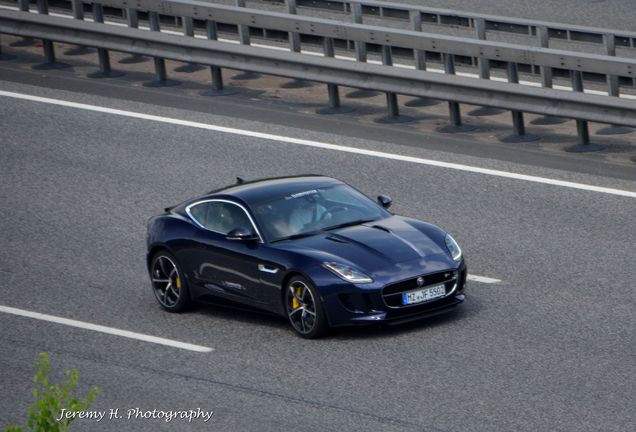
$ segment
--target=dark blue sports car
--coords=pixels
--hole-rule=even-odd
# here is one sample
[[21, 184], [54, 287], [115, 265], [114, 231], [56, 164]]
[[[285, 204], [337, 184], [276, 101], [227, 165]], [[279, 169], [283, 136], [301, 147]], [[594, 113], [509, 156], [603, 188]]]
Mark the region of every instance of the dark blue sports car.
[[384, 322], [393, 323], [408, 321], [438, 313], [462, 302], [467, 273], [461, 249], [450, 235], [433, 225], [414, 219], [394, 215], [387, 211], [391, 203], [390, 197], [379, 195], [378, 204], [350, 186], [333, 178], [312, 175], [269, 179], [247, 182], [237, 178], [237, 183], [166, 209], [165, 213], [148, 219], [147, 262], [155, 296], [162, 307], [171, 312], [183, 311], [193, 299], [221, 298], [285, 316], [299, 335], [308, 338], [318, 337], [330, 327]]

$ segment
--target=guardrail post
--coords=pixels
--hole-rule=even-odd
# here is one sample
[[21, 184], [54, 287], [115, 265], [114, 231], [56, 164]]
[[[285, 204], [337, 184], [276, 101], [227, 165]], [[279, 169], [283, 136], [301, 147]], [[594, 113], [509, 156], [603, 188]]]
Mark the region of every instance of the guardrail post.
[[[404, 105], [410, 107], [420, 107], [438, 105], [443, 101], [427, 98], [419, 97], [406, 102]], [[410, 10], [409, 13], [411, 30], [416, 31], [422, 31], [422, 16], [420, 10]], [[418, 70], [426, 70], [426, 51], [415, 49], [413, 52], [415, 67]]]
[[[212, 83], [211, 89], [199, 93], [204, 96], [219, 96], [230, 95], [238, 93], [238, 89], [224, 87], [223, 83], [222, 70], [219, 66], [210, 66], [210, 68]], [[206, 23], [206, 28], [208, 40], [217, 41], [217, 29], [216, 22], [208, 20]]]
[[138, 28], [139, 24], [139, 15], [137, 10], [133, 8], [130, 8], [126, 9], [126, 15], [128, 26], [131, 28]]
[[[462, 124], [460, 107], [459, 103], [452, 101], [448, 101], [450, 124], [446, 126], [438, 128], [438, 132], [447, 133], [469, 132], [477, 129], [473, 126], [468, 124]], [[455, 69], [454, 54], [442, 54], [444, 62], [445, 73], [451, 75], [455, 75]]]
[[[37, 42], [36, 40], [30, 37], [24, 37], [19, 40], [12, 43], [8, 46], [15, 47], [22, 47], [35, 45]], [[19, 0], [18, 3], [19, 10], [23, 12], [30, 12], [30, 0]]]
[[[31, 67], [35, 70], [44, 70], [59, 69], [68, 68], [71, 66], [69, 64], [63, 63], [56, 61], [54, 46], [53, 41], [43, 39], [42, 41], [45, 58], [45, 63], [37, 64]], [[37, 8], [39, 14], [48, 14], [49, 10], [48, 7], [48, 0], [37, 0]]]
[[[290, 50], [293, 52], [301, 52], [301, 43], [300, 34], [296, 32], [289, 32], [288, 36], [289, 40]], [[297, 14], [297, 5], [296, 0], [285, 0], [287, 8], [287, 12], [290, 14], [295, 15]]]
[[[142, 85], [146, 87], [157, 87], [174, 86], [180, 84], [179, 81], [168, 79], [166, 70], [165, 59], [158, 57], [153, 57], [155, 69], [156, 80], [145, 82]], [[158, 32], [160, 31], [160, 23], [159, 14], [156, 12], [148, 12], [150, 30]]]
[[[480, 57], [477, 59], [479, 71], [479, 77], [482, 79], [490, 79], [490, 59]], [[474, 21], [475, 31], [476, 35], [479, 40], [487, 40], [486, 29], [486, 24], [484, 18], [475, 18]]]
[[[354, 41], [355, 52], [356, 56], [356, 60], [360, 62], [367, 62], [367, 50], [365, 42], [358, 41]], [[350, 3], [352, 17], [352, 21], [357, 24], [363, 24], [362, 7], [361, 3], [355, 2]]]
[[[139, 19], [138, 18], [138, 11], [133, 8], [126, 8], [126, 15], [128, 27], [133, 28], [138, 28]], [[123, 64], [132, 64], [144, 62], [150, 60], [148, 57], [137, 54], [133, 54], [118, 61]]]
[[[552, 68], [545, 66], [540, 67], [540, 71], [542, 87], [548, 88], [552, 88], [553, 74]], [[545, 26], [536, 27], [536, 29], [539, 45], [543, 48], [549, 48], [549, 29]]]
[[[73, 18], [77, 20], [84, 20], [84, 8], [82, 0], [71, 0], [72, 8]], [[83, 55], [88, 54], [94, 51], [90, 48], [82, 45], [71, 48], [64, 52], [65, 55], [72, 56]]]
[[[174, 69], [176, 72], [191, 73], [202, 70], [206, 69], [206, 67], [195, 63], [186, 63], [186, 64], [179, 66]], [[194, 25], [193, 18], [189, 17], [182, 17], [182, 24], [184, 35], [190, 37], [195, 37], [194, 29]]]
[[[534, 118], [530, 123], [536, 125], [551, 125], [563, 123], [568, 121], [568, 119], [549, 115]], [[541, 66], [540, 69], [542, 87], [547, 88], [552, 88], [553, 75], [551, 67]], [[539, 45], [544, 48], [549, 48], [549, 32], [547, 26], [537, 26], [536, 31]]]
[[[243, 45], [250, 45], [251, 41], [250, 32], [249, 26], [241, 24], [242, 25], [238, 25], [238, 32], [240, 43]], [[246, 7], [245, 0], [235, 0], [235, 5], [242, 8]]]
[[[347, 113], [353, 111], [353, 108], [345, 106], [341, 106], [338, 86], [333, 84], [327, 84], [329, 102], [329, 106], [327, 107], [316, 110], [316, 113], [321, 114], [330, 114]], [[333, 39], [329, 38], [323, 38], [323, 46], [324, 56], [334, 58], [334, 48]]]
[[[366, 43], [361, 41], [354, 41], [354, 45], [356, 61], [361, 62], [367, 62], [367, 50]], [[362, 7], [361, 3], [355, 2], [349, 2], [352, 16], [352, 21], [357, 24], [363, 24]], [[362, 89], [358, 89], [350, 92], [345, 96], [349, 98], [363, 98], [376, 96], [380, 94], [379, 92]]]
[[0, 36], [0, 61], [3, 61], [12, 60], [16, 58], [16, 56], [2, 53], [1, 34]]
[[[109, 78], [122, 76], [125, 74], [120, 71], [113, 71], [110, 65], [109, 50], [102, 48], [98, 48], [97, 50], [99, 61], [99, 70], [95, 72], [87, 74], [87, 78]], [[104, 21], [103, 8], [101, 4], [97, 3], [93, 3], [93, 18], [95, 23], [103, 23]]]
[[[250, 27], [242, 24], [237, 26], [238, 30], [239, 40], [242, 45], [251, 45]], [[233, 76], [233, 80], [251, 80], [260, 78], [263, 75], [253, 72], [249, 71], [245, 71]], [[238, 7], [246, 7], [246, 0], [235, 0], [235, 5]]]
[[[588, 123], [586, 120], [576, 119], [578, 142], [577, 144], [565, 148], [565, 151], [570, 152], [588, 152], [599, 151], [605, 149], [605, 146], [591, 143], [590, 141]], [[572, 87], [574, 92], [583, 92], [583, 75], [581, 71], [571, 71], [571, 75]]]
[[[469, 112], [468, 115], [475, 116], [489, 116], [503, 113], [505, 110], [492, 107], [479, 107]], [[479, 75], [480, 79], [490, 80], [490, 60], [486, 58], [478, 57], [477, 61], [479, 70]], [[479, 40], [487, 40], [486, 31], [486, 23], [484, 18], [475, 18], [473, 21], [476, 35]]]
[[[288, 32], [289, 45], [291, 53], [301, 53], [301, 43], [300, 34], [296, 32]], [[298, 79], [294, 79], [283, 84], [279, 87], [284, 88], [289, 88], [287, 89], [309, 87], [315, 84], [306, 80]], [[297, 5], [296, 0], [285, 0], [287, 8], [287, 12], [292, 15], [297, 15]]]
[[[613, 135], [630, 133], [634, 131], [633, 128], [616, 125], [611, 125], [595, 131], [598, 135]], [[619, 97], [619, 77], [614, 75], [607, 75], [606, 78], [608, 89], [608, 95], [614, 97]], [[616, 49], [615, 34], [605, 34], [603, 37], [606, 55], [611, 56], [616, 56]]]
[[[513, 110], [511, 111], [513, 124], [513, 134], [507, 136], [500, 139], [500, 141], [510, 143], [515, 143], [536, 141], [540, 138], [533, 134], [526, 133], [523, 116], [522, 112]], [[511, 62], [507, 62], [507, 67], [508, 83], [518, 84], [518, 64]]]
[[[422, 16], [420, 10], [410, 10], [409, 15], [410, 27], [412, 31], [416, 31], [418, 32], [422, 31]], [[418, 70], [426, 70], [426, 51], [415, 49], [413, 52], [415, 68]]]
[[[415, 120], [412, 117], [400, 115], [399, 110], [397, 95], [391, 92], [385, 92], [386, 96], [388, 115], [375, 119], [375, 122], [380, 123], [403, 123]], [[386, 45], [382, 47], [382, 61], [384, 66], [393, 66], [392, 57], [392, 52], [391, 47]]]

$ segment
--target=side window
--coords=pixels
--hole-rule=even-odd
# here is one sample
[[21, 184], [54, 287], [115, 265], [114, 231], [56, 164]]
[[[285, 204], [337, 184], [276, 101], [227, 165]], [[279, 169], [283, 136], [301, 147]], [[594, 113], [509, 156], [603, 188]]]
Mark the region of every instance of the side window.
[[243, 227], [253, 229], [253, 226], [243, 209], [236, 205], [225, 202], [211, 201], [213, 202], [205, 202], [194, 206], [190, 208], [190, 215], [200, 224], [209, 230], [225, 234], [236, 228]]

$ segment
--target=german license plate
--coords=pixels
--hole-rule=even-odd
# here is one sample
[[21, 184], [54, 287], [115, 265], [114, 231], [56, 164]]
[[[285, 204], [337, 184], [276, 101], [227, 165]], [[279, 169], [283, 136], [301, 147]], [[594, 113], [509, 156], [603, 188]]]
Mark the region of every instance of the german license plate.
[[444, 296], [446, 291], [444, 284], [438, 285], [423, 289], [406, 292], [402, 293], [402, 299], [403, 305], [414, 304], [429, 301], [434, 299], [439, 298]]

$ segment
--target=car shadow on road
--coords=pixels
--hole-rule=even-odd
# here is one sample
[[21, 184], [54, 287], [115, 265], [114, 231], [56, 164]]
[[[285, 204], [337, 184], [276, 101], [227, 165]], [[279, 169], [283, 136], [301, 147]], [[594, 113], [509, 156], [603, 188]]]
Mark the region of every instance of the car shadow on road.
[[[453, 325], [471, 318], [478, 314], [481, 308], [480, 300], [476, 297], [468, 297], [465, 302], [441, 314], [397, 325], [380, 324], [364, 326], [340, 327], [331, 329], [321, 340], [335, 339], [339, 341], [372, 338], [384, 338], [426, 330], [441, 326]], [[273, 329], [290, 330], [289, 334], [292, 335], [288, 321], [284, 318], [271, 313], [252, 308], [225, 302], [221, 300], [215, 300], [198, 303], [193, 312], [223, 320], [232, 321], [258, 326], [266, 326]]]
[[200, 301], [193, 306], [192, 312], [228, 321], [237, 321], [242, 323], [265, 326], [276, 328], [284, 328], [289, 324], [285, 318], [272, 313], [247, 306], [232, 303], [219, 298], [219, 299]]
[[374, 339], [392, 337], [403, 334], [415, 332], [436, 327], [450, 324], [461, 319], [464, 314], [461, 310], [455, 309], [442, 314], [409, 322], [393, 325], [380, 324], [376, 325], [353, 327], [344, 327], [332, 329], [330, 337], [339, 340], [350, 340], [371, 338]]

